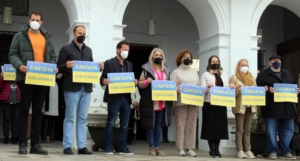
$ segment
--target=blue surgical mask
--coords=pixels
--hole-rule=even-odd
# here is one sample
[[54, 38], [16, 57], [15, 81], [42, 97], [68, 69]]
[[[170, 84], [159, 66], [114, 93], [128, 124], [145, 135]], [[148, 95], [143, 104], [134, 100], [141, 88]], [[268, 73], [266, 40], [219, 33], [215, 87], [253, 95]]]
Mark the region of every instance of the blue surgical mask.
[[279, 61], [274, 61], [276, 62], [273, 62], [272, 66], [276, 69], [280, 68], [281, 64]]

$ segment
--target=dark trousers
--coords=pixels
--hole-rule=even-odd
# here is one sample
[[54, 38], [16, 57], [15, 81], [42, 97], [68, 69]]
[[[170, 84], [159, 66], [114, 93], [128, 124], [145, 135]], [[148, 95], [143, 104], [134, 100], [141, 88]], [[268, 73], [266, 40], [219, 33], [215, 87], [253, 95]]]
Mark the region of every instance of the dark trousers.
[[39, 139], [42, 122], [42, 110], [44, 103], [47, 90], [48, 87], [46, 86], [33, 85], [25, 84], [23, 80], [22, 82], [21, 82], [16, 83], [19, 85], [21, 92], [20, 112], [19, 117], [19, 145], [23, 144], [27, 145], [27, 141], [26, 137], [27, 133], [27, 127], [28, 117], [30, 106], [32, 106], [32, 113], [31, 134], [31, 147], [33, 147], [38, 144], [39, 144]]
[[10, 134], [9, 134], [11, 130], [11, 137], [14, 138], [18, 136], [18, 125], [19, 107], [19, 103], [17, 104], [3, 103], [2, 105], [1, 103], [3, 114], [3, 129], [4, 137], [7, 138], [5, 137], [9, 138]]

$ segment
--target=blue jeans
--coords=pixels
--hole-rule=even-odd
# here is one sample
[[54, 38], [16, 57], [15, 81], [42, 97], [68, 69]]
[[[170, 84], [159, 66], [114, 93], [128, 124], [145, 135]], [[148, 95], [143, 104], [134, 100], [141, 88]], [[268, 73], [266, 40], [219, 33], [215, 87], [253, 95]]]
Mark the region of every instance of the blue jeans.
[[76, 134], [77, 146], [79, 150], [85, 147], [86, 147], [86, 120], [90, 103], [91, 97], [91, 93], [86, 92], [83, 86], [82, 89], [79, 91], [74, 92], [70, 91], [64, 91], [64, 95], [66, 106], [65, 113], [65, 117], [63, 127], [63, 145], [64, 149], [67, 148], [72, 147], [73, 141], [73, 135], [74, 119], [76, 116]]
[[289, 145], [293, 135], [294, 131], [294, 124], [293, 119], [279, 119], [265, 118], [266, 127], [267, 133], [267, 150], [269, 154], [277, 154], [278, 147], [277, 134], [278, 132], [279, 140], [279, 146], [281, 153], [282, 156], [289, 154], [291, 154], [291, 149], [290, 151]]
[[108, 114], [106, 126], [105, 135], [105, 150], [108, 151], [112, 151], [113, 128], [115, 127], [115, 122], [119, 112], [120, 123], [119, 136], [119, 147], [120, 149], [127, 148], [127, 139], [128, 125], [130, 113], [130, 107], [129, 100], [125, 98], [121, 98], [117, 101], [113, 103], [108, 103]]
[[160, 138], [162, 134], [162, 123], [164, 112], [165, 111], [158, 111], [154, 112], [154, 129], [147, 129], [146, 135], [147, 133], [147, 138], [149, 146], [150, 147], [160, 147]]

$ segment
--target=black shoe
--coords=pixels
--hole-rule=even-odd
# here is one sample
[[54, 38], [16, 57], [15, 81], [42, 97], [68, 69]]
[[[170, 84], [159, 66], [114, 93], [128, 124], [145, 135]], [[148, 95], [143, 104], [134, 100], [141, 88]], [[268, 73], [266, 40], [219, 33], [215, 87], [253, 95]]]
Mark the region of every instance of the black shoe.
[[167, 138], [165, 139], [162, 140], [166, 143], [169, 143], [169, 141]]
[[43, 150], [43, 148], [38, 144], [34, 145], [36, 146], [30, 148], [30, 152], [28, 153], [33, 154], [47, 155], [48, 153], [48, 151], [47, 150]]
[[210, 157], [215, 158], [216, 155], [214, 150], [213, 150], [209, 151], [209, 153]]
[[27, 147], [25, 143], [24, 143], [20, 145], [19, 148], [18, 154], [27, 154]]
[[16, 137], [12, 137], [11, 140], [12, 145], [13, 144], [17, 144], [18, 142], [18, 138]]
[[92, 155], [93, 154], [89, 151], [88, 150], [85, 146], [84, 148], [83, 148], [79, 150], [78, 149], [78, 154]]
[[71, 148], [69, 147], [70, 148], [66, 148], [63, 150], [63, 154], [71, 155], [75, 155], [74, 154]]
[[5, 137], [3, 143], [4, 144], [8, 144], [9, 142], [9, 138], [7, 137]]
[[222, 156], [219, 151], [220, 150], [215, 150], [215, 153], [216, 157], [222, 158]]

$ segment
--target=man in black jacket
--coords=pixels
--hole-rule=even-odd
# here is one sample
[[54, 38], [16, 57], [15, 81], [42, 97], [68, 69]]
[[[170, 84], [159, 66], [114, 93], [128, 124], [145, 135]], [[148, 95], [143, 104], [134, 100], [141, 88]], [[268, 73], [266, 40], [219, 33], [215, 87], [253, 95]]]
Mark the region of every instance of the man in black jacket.
[[73, 82], [73, 72], [72, 68], [74, 65], [74, 60], [85, 61], [89, 61], [93, 62], [92, 50], [87, 46], [83, 43], [85, 39], [86, 30], [84, 26], [78, 24], [73, 30], [73, 34], [74, 40], [70, 44], [63, 46], [59, 53], [59, 58], [57, 63], [60, 73], [64, 73], [64, 79], [62, 85], [62, 90], [64, 91], [65, 103], [66, 103], [65, 116], [63, 128], [63, 146], [64, 148], [63, 153], [66, 154], [73, 155], [72, 147], [73, 141], [73, 135], [74, 119], [76, 116], [76, 135], [78, 150], [78, 154], [92, 154], [86, 147], [86, 119], [88, 112], [90, 104], [92, 88], [92, 83], [77, 83]]
[[[120, 113], [120, 127], [119, 146], [120, 154], [133, 155], [133, 154], [127, 147], [127, 136], [129, 117], [130, 115], [131, 95], [130, 93], [114, 94], [109, 94], [108, 87], [106, 87], [103, 101], [108, 103], [108, 114], [106, 127], [105, 138], [105, 154], [113, 154], [112, 139], [113, 134], [113, 130], [118, 113]], [[117, 56], [113, 58], [108, 60], [104, 64], [104, 68], [100, 80], [101, 86], [108, 85], [109, 81], [106, 74], [111, 73], [133, 72], [133, 66], [130, 62], [126, 60], [129, 50], [129, 45], [126, 41], [122, 41], [118, 43], [116, 48]], [[138, 84], [137, 80], [135, 80], [135, 84]]]
[[[281, 159], [297, 159], [292, 156], [289, 146], [294, 130], [294, 123], [293, 121], [295, 117], [295, 109], [293, 103], [289, 102], [274, 102], [274, 83], [296, 84], [293, 77], [289, 71], [281, 68], [281, 62], [282, 58], [278, 55], [274, 55], [269, 58], [269, 63], [270, 67], [266, 69], [259, 73], [256, 81], [258, 86], [267, 86], [268, 90], [266, 93], [266, 105], [261, 107], [262, 116], [264, 119], [266, 125], [267, 135], [267, 150], [269, 154], [270, 154], [268, 158], [273, 160], [277, 159], [278, 148], [277, 135], [279, 136], [279, 142], [281, 154]], [[299, 94], [299, 88], [297, 92]]]
[[27, 65], [27, 61], [32, 61], [45, 63], [49, 63], [56, 64], [56, 57], [53, 44], [51, 40], [52, 34], [48, 33], [44, 28], [40, 27], [43, 23], [43, 17], [41, 13], [37, 12], [32, 12], [29, 17], [29, 24], [24, 25], [20, 32], [15, 35], [12, 41], [9, 54], [9, 58], [10, 62], [16, 70], [16, 81], [21, 91], [21, 96], [19, 116], [19, 149], [18, 154], [27, 154], [27, 127], [29, 110], [32, 103], [32, 119], [34, 120], [31, 124], [31, 147], [29, 153], [34, 154], [38, 154], [47, 155], [48, 151], [42, 149], [39, 143], [39, 140], [42, 122], [42, 110], [46, 93], [48, 87], [46, 86], [27, 84], [25, 82], [26, 73], [28, 72]]

